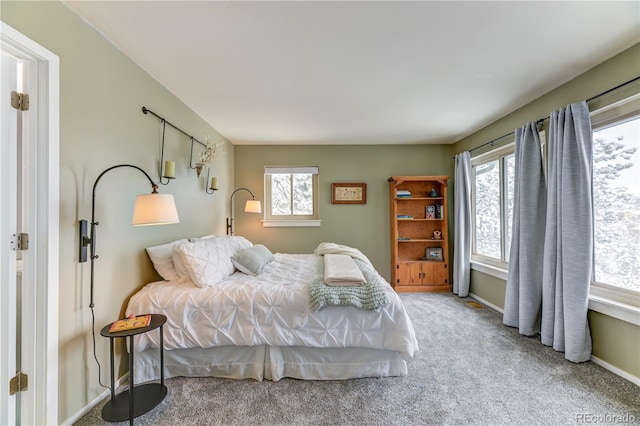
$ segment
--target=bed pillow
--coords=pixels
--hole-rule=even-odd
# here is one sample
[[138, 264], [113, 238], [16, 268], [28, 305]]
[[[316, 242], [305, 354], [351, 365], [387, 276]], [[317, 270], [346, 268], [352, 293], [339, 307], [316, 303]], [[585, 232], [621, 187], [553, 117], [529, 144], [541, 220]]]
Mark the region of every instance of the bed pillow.
[[187, 276], [197, 287], [205, 287], [214, 285], [223, 279], [234, 273], [235, 269], [231, 260], [231, 256], [235, 254], [230, 239], [226, 238], [212, 238], [198, 241], [182, 243], [174, 247], [174, 258], [178, 259], [184, 269]]
[[261, 244], [257, 244], [250, 248], [240, 251], [232, 256], [231, 260], [234, 266], [243, 273], [250, 275], [258, 275], [266, 264], [275, 258], [268, 248]]
[[180, 276], [173, 261], [173, 247], [189, 241], [185, 239], [181, 239], [168, 243], [146, 248], [147, 253], [155, 269], [162, 278], [166, 280], [179, 280]]
[[[192, 244], [196, 242], [214, 239], [217, 239], [224, 244], [228, 244], [232, 252], [231, 255], [232, 255], [239, 251], [252, 247], [253, 243], [241, 236], [229, 236], [205, 235], [205, 236], [194, 238], [190, 238], [188, 241], [184, 240], [184, 243], [188, 244]], [[190, 278], [181, 256], [174, 250], [173, 257], [173, 262], [175, 266], [175, 269], [182, 282], [190, 279]]]

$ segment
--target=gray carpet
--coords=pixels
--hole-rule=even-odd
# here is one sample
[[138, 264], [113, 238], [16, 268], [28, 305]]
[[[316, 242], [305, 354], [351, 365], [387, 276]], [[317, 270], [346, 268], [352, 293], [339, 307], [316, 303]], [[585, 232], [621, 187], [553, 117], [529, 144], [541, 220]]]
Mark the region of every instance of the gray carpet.
[[[210, 378], [173, 378], [166, 381], [170, 394], [152, 411], [135, 419], [137, 425], [408, 425], [534, 425], [548, 425], [594, 423], [640, 423], [640, 388], [592, 363], [573, 364], [565, 360], [562, 354], [540, 344], [537, 339], [519, 336], [517, 331], [502, 325], [501, 314], [468, 299], [461, 299], [449, 293], [401, 295], [416, 328], [420, 349], [410, 365], [408, 376], [396, 378], [366, 379], [327, 382], [286, 379], [276, 382], [239, 381]], [[103, 402], [75, 424], [80, 426], [108, 424], [99, 417]]]

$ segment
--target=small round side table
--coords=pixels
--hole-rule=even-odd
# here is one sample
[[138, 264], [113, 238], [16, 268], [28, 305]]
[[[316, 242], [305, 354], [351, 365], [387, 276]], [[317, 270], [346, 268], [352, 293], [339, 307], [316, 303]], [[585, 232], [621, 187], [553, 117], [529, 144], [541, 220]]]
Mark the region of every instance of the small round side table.
[[[166, 316], [158, 314], [151, 314], [151, 320], [149, 326], [115, 332], [109, 331], [113, 323], [107, 324], [99, 334], [110, 339], [111, 387], [111, 400], [102, 408], [102, 418], [109, 422], [119, 422], [129, 419], [129, 423], [133, 426], [133, 419], [153, 409], [166, 397], [168, 390], [164, 383], [164, 360], [163, 337], [163, 326], [167, 320]], [[134, 382], [134, 343], [133, 339], [135, 335], [146, 333], [159, 327], [160, 345], [160, 383], [148, 383], [136, 386]], [[119, 338], [125, 338], [129, 336], [129, 386], [128, 391], [123, 391], [116, 396], [115, 392], [114, 351], [114, 339]]]

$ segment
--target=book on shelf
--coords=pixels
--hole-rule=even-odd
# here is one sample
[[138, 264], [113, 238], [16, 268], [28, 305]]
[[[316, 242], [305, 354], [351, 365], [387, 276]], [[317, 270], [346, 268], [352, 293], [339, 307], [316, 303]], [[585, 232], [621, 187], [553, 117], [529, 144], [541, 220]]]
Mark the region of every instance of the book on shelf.
[[135, 317], [123, 319], [116, 321], [112, 324], [109, 331], [114, 332], [124, 331], [139, 328], [146, 327], [150, 324], [151, 320], [151, 315], [144, 315]]
[[397, 219], [401, 219], [408, 220], [415, 218], [411, 215], [409, 215], [399, 214], [398, 216], [397, 214]]
[[407, 190], [397, 190], [396, 196], [398, 197], [396, 198], [408, 198], [412, 196], [411, 192]]

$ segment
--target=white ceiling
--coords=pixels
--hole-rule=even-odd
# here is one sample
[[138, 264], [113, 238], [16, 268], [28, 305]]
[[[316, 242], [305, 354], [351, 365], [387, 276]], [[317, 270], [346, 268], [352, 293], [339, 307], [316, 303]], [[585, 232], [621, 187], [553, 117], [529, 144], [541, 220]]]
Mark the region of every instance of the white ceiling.
[[111, 42], [234, 144], [375, 144], [454, 143], [640, 41], [640, 1], [612, 2], [509, 2], [459, 1], [426, 2], [360, 1], [344, 2], [152, 1], [65, 1], [66, 5], [108, 38]]

